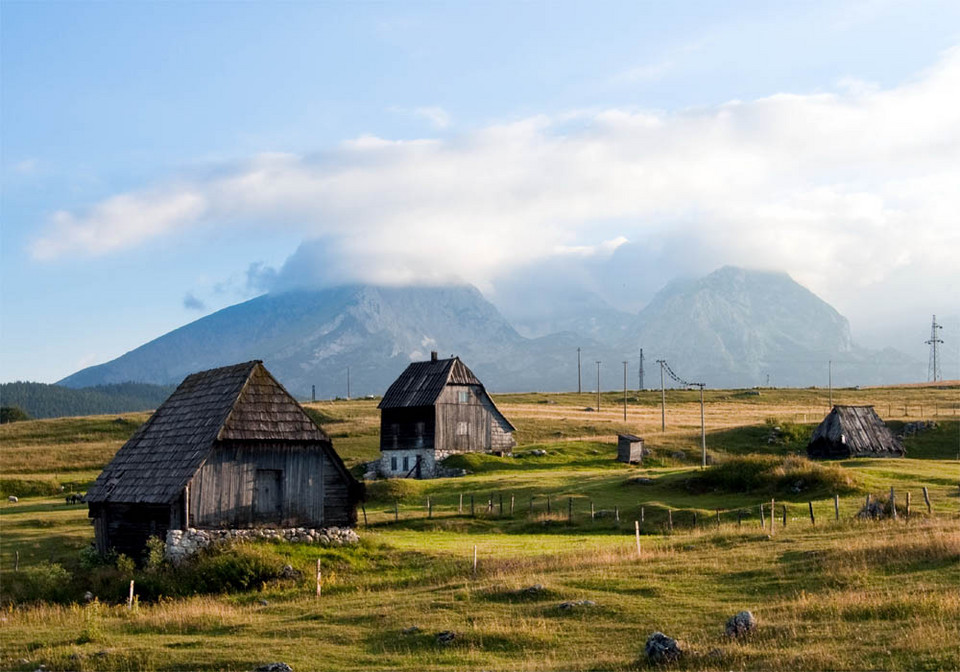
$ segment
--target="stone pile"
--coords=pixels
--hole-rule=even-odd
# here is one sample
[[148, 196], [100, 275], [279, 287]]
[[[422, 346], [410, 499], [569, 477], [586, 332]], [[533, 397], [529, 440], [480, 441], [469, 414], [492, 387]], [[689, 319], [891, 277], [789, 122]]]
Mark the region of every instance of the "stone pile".
[[750, 611], [745, 610], [739, 612], [728, 619], [725, 628], [725, 632], [728, 637], [739, 638], [747, 636], [751, 634], [756, 630], [757, 624], [755, 617]]
[[354, 544], [359, 541], [358, 535], [350, 528], [333, 527], [319, 529], [298, 527], [294, 528], [209, 529], [168, 530], [166, 538], [165, 558], [175, 563], [209, 546], [241, 540], [257, 540], [261, 539], [300, 543], [310, 543], [325, 546], [340, 546]]
[[677, 660], [682, 656], [683, 652], [682, 648], [676, 640], [659, 632], [654, 632], [648, 638], [645, 645], [645, 653], [649, 661], [655, 664], [660, 664], [673, 662]]

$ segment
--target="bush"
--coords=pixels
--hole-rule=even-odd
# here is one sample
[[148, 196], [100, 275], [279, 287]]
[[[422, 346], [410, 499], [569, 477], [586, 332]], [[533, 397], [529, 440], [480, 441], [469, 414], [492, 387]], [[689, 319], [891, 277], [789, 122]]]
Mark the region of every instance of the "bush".
[[398, 501], [402, 502], [421, 499], [423, 487], [421, 482], [413, 479], [384, 479], [367, 484], [366, 490], [368, 501], [387, 503]]
[[0, 424], [3, 424], [28, 420], [32, 420], [31, 416], [18, 406], [2, 406], [0, 409]]
[[13, 574], [10, 578], [10, 594], [15, 602], [32, 602], [36, 601], [63, 602], [69, 601], [71, 593], [71, 575], [61, 564], [44, 561], [36, 565], [28, 566]]
[[265, 547], [240, 544], [233, 546], [205, 549], [179, 568], [182, 573], [181, 580], [195, 592], [212, 593], [246, 590], [259, 587], [264, 583], [279, 577], [285, 563], [283, 559], [273, 551]]
[[823, 494], [841, 494], [856, 491], [856, 482], [852, 475], [840, 466], [832, 465], [826, 466], [798, 456], [781, 457], [764, 455], [729, 457], [688, 479], [686, 483], [687, 488], [696, 492], [752, 493], [809, 494], [814, 491]]

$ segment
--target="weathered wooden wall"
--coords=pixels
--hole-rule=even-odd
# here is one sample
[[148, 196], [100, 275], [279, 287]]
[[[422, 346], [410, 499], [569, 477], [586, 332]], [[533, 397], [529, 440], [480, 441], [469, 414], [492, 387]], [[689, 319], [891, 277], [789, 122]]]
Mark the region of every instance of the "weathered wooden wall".
[[170, 523], [170, 507], [159, 505], [147, 505], [108, 503], [91, 508], [90, 514], [94, 523], [96, 545], [99, 552], [104, 555], [112, 549], [119, 553], [123, 553], [136, 560], [141, 560], [148, 539], [152, 536], [164, 538]]
[[[515, 444], [508, 427], [501, 424], [500, 417], [487, 396], [481, 392], [479, 386], [468, 386], [450, 385], [445, 388], [437, 400], [436, 446], [440, 450], [451, 453], [472, 452], [488, 452], [494, 450], [510, 450]], [[468, 396], [466, 402], [461, 402], [459, 397], [460, 391], [466, 391]]]
[[[355, 521], [355, 506], [351, 499], [350, 486], [325, 452], [318, 447], [302, 444], [259, 442], [252, 445], [242, 442], [225, 442], [217, 445], [189, 484], [189, 525], [193, 527], [240, 528], [265, 525], [318, 527], [336, 525], [352, 525]], [[280, 486], [278, 507], [267, 509], [257, 502], [258, 471], [262, 472], [260, 482], [269, 481], [270, 472], [277, 472]]]
[[[435, 439], [435, 410], [432, 405], [422, 407], [408, 407], [384, 409], [381, 412], [381, 420], [380, 443], [381, 450], [414, 450], [433, 447]], [[422, 432], [418, 428], [418, 423], [422, 423]]]

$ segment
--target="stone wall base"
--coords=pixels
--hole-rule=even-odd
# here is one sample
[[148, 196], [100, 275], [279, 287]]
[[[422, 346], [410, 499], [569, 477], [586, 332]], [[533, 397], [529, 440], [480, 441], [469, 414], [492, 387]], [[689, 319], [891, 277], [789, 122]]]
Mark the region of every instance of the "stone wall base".
[[295, 528], [209, 529], [168, 530], [166, 537], [165, 558], [176, 563], [201, 550], [217, 544], [226, 543], [236, 540], [257, 540], [262, 539], [301, 543], [310, 543], [325, 546], [341, 546], [357, 543], [359, 538], [355, 531], [350, 528], [329, 527], [320, 529], [299, 527]]

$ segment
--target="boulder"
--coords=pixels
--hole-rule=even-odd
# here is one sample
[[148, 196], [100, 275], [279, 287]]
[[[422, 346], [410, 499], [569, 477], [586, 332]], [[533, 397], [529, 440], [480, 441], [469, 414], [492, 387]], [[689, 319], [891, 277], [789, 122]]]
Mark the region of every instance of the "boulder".
[[558, 605], [558, 609], [565, 611], [572, 610], [577, 607], [592, 607], [597, 605], [593, 600], [573, 600], [563, 602]]
[[730, 617], [726, 623], [725, 632], [728, 637], [740, 638], [748, 636], [756, 630], [757, 625], [755, 617], [750, 611], [744, 610]]
[[522, 593], [528, 595], [536, 595], [544, 592], [544, 587], [538, 583], [525, 588], [520, 591]]
[[436, 634], [436, 640], [439, 645], [446, 646], [450, 645], [456, 638], [456, 633], [450, 630], [446, 630], [440, 632]]
[[645, 645], [645, 653], [648, 659], [655, 664], [660, 664], [673, 662], [679, 659], [683, 652], [677, 640], [667, 636], [660, 632], [654, 632], [648, 638]]
[[273, 662], [261, 665], [254, 670], [254, 672], [293, 672], [292, 667], [286, 663], [282, 662]]

